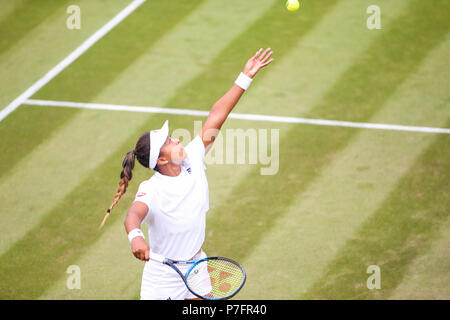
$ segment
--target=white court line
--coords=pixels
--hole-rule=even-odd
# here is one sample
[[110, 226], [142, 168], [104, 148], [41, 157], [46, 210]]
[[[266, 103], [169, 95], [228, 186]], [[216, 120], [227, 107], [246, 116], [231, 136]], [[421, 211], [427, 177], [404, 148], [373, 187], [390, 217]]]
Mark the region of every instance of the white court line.
[[[394, 125], [387, 124], [367, 123], [329, 120], [279, 116], [275, 116], [252, 114], [248, 114], [230, 113], [228, 118], [244, 120], [261, 121], [288, 123], [295, 123], [316, 125], [349, 127], [358, 128], [384, 130], [419, 132], [432, 133], [441, 133], [450, 134], [450, 129], [446, 128]], [[119, 105], [91, 103], [70, 102], [64, 101], [38, 100], [29, 99], [23, 102], [23, 104], [38, 106], [65, 107], [72, 108], [94, 109], [99, 110], [120, 111], [165, 114], [199, 116], [203, 117], [208, 116], [209, 112], [205, 111], [185, 109], [167, 108]]]
[[63, 60], [29, 88], [12, 102], [4, 109], [0, 111], [0, 122], [20, 106], [26, 100], [33, 95], [73, 62], [116, 26], [147, 0], [135, 0], [130, 4], [83, 43], [71, 53]]

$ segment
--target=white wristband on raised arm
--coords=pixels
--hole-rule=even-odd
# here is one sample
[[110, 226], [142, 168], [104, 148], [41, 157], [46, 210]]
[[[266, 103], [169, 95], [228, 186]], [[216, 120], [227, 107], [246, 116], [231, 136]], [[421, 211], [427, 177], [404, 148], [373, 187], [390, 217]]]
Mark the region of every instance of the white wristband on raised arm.
[[128, 234], [128, 238], [131, 244], [132, 240], [136, 237], [138, 237], [140, 236], [144, 238], [145, 241], [145, 238], [143, 232], [139, 229], [138, 228], [131, 230]]
[[235, 84], [242, 88], [242, 89], [247, 90], [253, 80], [254, 79], [252, 79], [244, 74], [245, 73], [241, 72], [235, 82]]

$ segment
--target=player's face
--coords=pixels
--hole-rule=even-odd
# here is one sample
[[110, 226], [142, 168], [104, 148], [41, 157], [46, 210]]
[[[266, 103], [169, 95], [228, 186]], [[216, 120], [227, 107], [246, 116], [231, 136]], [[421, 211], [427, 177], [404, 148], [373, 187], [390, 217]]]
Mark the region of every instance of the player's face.
[[183, 161], [186, 157], [187, 155], [182, 145], [180, 144], [178, 139], [175, 139], [170, 136], [168, 136], [160, 151], [160, 156], [162, 156], [167, 160], [177, 165], [181, 165]]

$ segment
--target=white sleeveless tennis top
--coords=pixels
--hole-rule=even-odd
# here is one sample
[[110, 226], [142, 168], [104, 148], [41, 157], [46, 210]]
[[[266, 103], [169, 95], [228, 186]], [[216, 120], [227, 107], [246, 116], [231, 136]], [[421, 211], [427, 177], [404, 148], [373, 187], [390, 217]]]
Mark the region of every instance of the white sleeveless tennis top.
[[139, 201], [145, 203], [149, 209], [144, 220], [148, 226], [148, 238], [151, 251], [169, 258], [177, 260], [187, 260], [193, 257], [202, 246], [205, 238], [206, 213], [209, 209], [209, 193], [205, 170], [205, 148], [200, 136], [196, 136], [185, 148], [187, 157], [181, 166], [181, 173], [175, 177], [163, 175], [156, 171], [150, 179], [141, 183], [134, 201]]

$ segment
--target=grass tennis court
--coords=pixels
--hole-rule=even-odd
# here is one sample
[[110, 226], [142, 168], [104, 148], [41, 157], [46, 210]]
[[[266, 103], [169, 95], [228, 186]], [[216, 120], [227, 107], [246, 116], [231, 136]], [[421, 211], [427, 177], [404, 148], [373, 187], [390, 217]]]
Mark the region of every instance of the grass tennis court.
[[[123, 158], [143, 132], [160, 127], [169, 118], [171, 132], [180, 127], [194, 132], [194, 122], [206, 119], [198, 116], [55, 107], [50, 102], [69, 102], [185, 109], [207, 111], [230, 88], [248, 58], [259, 48], [272, 47], [275, 59], [270, 68], [259, 73], [233, 113], [450, 129], [450, 2], [445, 0], [303, 0], [300, 10], [288, 13], [282, 0], [237, 1], [195, 0], [169, 1], [147, 0], [71, 63], [0, 121], [0, 299], [138, 299], [143, 263], [132, 256], [123, 221], [140, 183], [153, 174], [136, 164], [131, 185], [102, 230], [97, 229], [116, 191]], [[220, 255], [240, 261], [247, 271], [247, 283], [235, 299], [450, 299], [450, 134], [371, 129], [236, 119], [228, 119], [222, 131], [229, 129], [279, 130], [279, 141], [270, 149], [279, 148], [279, 167], [275, 175], [261, 175], [259, 164], [209, 164], [207, 170], [210, 200], [204, 249], [209, 256]], [[123, 10], [132, 0], [70, 0], [81, 9], [81, 29], [71, 30], [66, 27], [68, 1], [0, 0], [0, 112]], [[376, 4], [381, 8], [381, 30], [368, 30], [366, 7]], [[79, 265], [81, 272], [81, 290], [69, 290], [66, 285], [69, 265]], [[366, 285], [369, 265], [378, 265], [381, 272], [381, 289], [369, 290]], [[33, 105], [36, 100], [48, 101], [48, 105]]]

